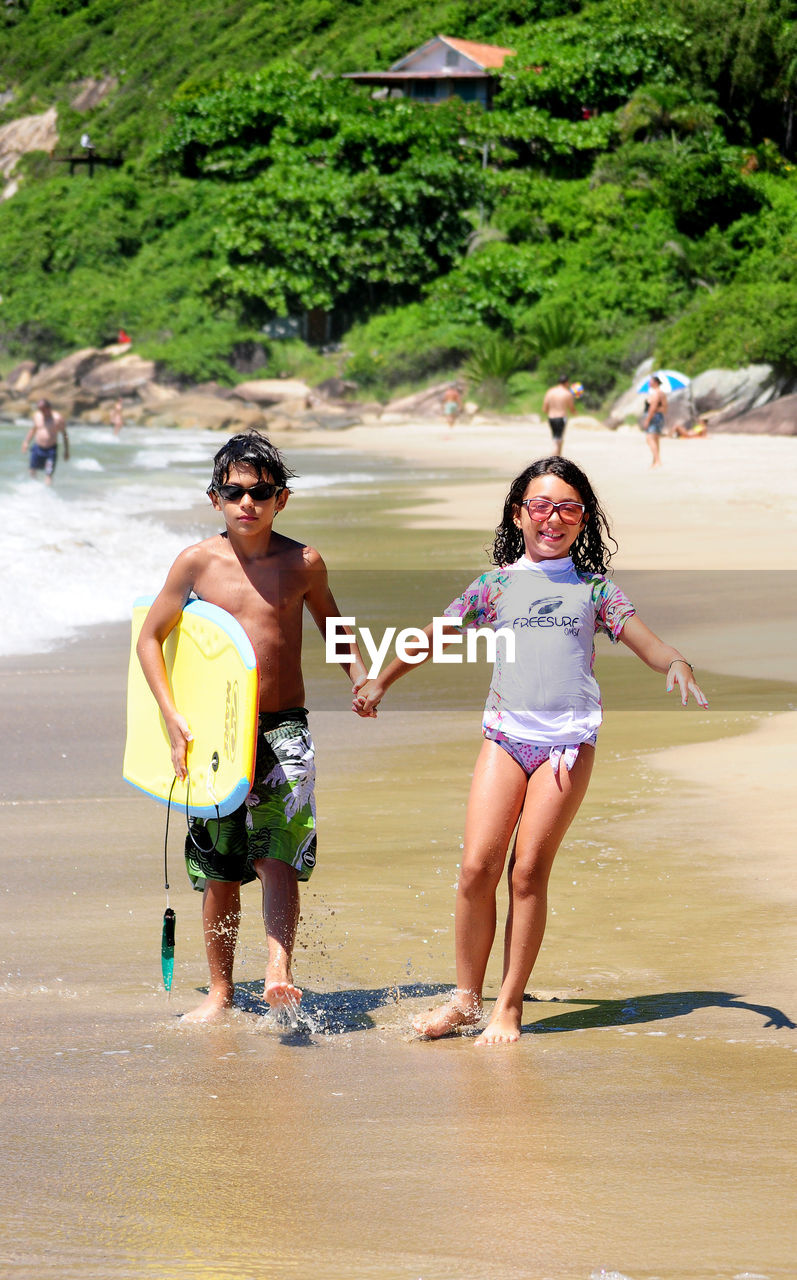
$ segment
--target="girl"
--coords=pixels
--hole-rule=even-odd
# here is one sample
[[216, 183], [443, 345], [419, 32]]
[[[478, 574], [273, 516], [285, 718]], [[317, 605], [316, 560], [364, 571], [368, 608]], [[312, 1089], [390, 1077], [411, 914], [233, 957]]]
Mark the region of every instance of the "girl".
[[[570, 460], [554, 455], [531, 464], [511, 485], [493, 547], [495, 569], [479, 577], [446, 609], [446, 616], [463, 620], [464, 625], [511, 629], [515, 636], [515, 661], [502, 658], [500, 642], [483, 721], [484, 741], [475, 768], [467, 809], [462, 865], [457, 891], [455, 921], [457, 987], [445, 1004], [414, 1021], [416, 1031], [433, 1039], [481, 1021], [483, 980], [496, 929], [496, 894], [513, 831], [516, 837], [508, 868], [509, 905], [505, 929], [503, 979], [490, 1021], [475, 1043], [480, 1045], [516, 1042], [520, 1035], [524, 992], [543, 938], [547, 912], [547, 886], [555, 855], [586, 793], [593, 764], [597, 733], [602, 717], [599, 688], [592, 673], [596, 630], [624, 643], [653, 670], [666, 674], [667, 693], [677, 686], [684, 706], [690, 693], [701, 708], [708, 704], [680, 651], [658, 638], [637, 616], [630, 601], [607, 577], [611, 536], [606, 517], [585, 474]], [[391, 684], [412, 667], [396, 657], [378, 678], [355, 685], [354, 711], [371, 716]]]

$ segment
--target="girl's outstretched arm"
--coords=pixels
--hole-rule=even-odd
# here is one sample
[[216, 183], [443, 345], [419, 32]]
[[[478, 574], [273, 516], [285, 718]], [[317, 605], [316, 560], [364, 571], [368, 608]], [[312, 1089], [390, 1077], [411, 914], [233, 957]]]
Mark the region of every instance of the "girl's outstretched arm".
[[624, 644], [653, 670], [666, 674], [666, 689], [668, 693], [677, 686], [680, 692], [682, 705], [686, 706], [690, 692], [698, 705], [704, 708], [708, 706], [707, 699], [695, 680], [691, 665], [677, 649], [663, 641], [651, 631], [638, 615], [633, 615], [625, 624], [619, 638]]

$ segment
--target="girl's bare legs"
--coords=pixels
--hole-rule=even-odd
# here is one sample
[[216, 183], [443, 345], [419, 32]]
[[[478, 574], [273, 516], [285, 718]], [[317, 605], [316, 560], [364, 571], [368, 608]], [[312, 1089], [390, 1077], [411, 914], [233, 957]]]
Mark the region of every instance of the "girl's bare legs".
[[267, 963], [264, 987], [264, 999], [273, 1007], [295, 1007], [301, 999], [302, 991], [293, 984], [291, 964], [300, 911], [299, 887], [296, 872], [291, 866], [274, 858], [255, 860], [254, 869], [262, 884], [263, 902], [263, 915], [267, 939]]
[[183, 1020], [189, 1022], [207, 1022], [218, 1018], [224, 1010], [232, 1006], [234, 993], [233, 978], [234, 956], [240, 918], [240, 884], [208, 880], [203, 895], [202, 913], [205, 942], [210, 978], [209, 992], [204, 1001], [195, 1009], [185, 1015]]
[[417, 1032], [430, 1038], [445, 1036], [461, 1026], [476, 1023], [481, 1015], [481, 998], [485, 972], [496, 930], [496, 891], [502, 875], [508, 844], [522, 809], [526, 792], [526, 773], [496, 742], [485, 740], [478, 757], [471, 786], [466, 817], [463, 859], [457, 890], [455, 920], [457, 989], [444, 1004], [415, 1019], [413, 1026]]
[[594, 748], [583, 745], [570, 772], [562, 762], [556, 775], [546, 761], [529, 777], [524, 806], [509, 867], [509, 906], [505, 936], [503, 981], [489, 1024], [476, 1043], [480, 1045], [515, 1042], [519, 1037], [522, 1018], [523, 996], [543, 939], [547, 916], [547, 886], [556, 853], [586, 793], [594, 761]]

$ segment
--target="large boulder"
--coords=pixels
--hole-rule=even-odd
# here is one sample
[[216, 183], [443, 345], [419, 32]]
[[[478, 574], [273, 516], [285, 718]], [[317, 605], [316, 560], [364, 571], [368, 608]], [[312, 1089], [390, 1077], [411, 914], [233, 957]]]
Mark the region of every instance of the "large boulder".
[[30, 384], [38, 366], [34, 360], [24, 360], [12, 369], [4, 380], [7, 388], [17, 394], [24, 393]]
[[234, 386], [231, 390], [231, 394], [243, 400], [261, 404], [280, 404], [286, 401], [301, 401], [307, 406], [311, 403], [313, 396], [311, 388], [300, 379], [281, 379], [258, 379], [245, 381]]
[[81, 380], [106, 359], [103, 353], [94, 348], [86, 348], [73, 353], [52, 365], [42, 368], [31, 378], [25, 392], [32, 401], [42, 397], [62, 400], [74, 398]]
[[137, 398], [145, 408], [158, 410], [163, 404], [173, 401], [181, 395], [177, 389], [151, 381], [143, 384], [136, 389]]
[[714, 417], [710, 423], [710, 429], [728, 433], [761, 434], [780, 436], [790, 436], [797, 435], [797, 394], [791, 394], [771, 401], [746, 413], [721, 421]]
[[345, 403], [350, 402], [354, 399], [359, 388], [356, 382], [334, 376], [326, 379], [314, 387], [316, 393], [322, 400], [333, 403]]
[[609, 427], [614, 429], [626, 423], [629, 419], [640, 420], [644, 410], [644, 397], [632, 387], [617, 398], [613, 403], [607, 416], [606, 422]]
[[51, 107], [45, 113], [19, 118], [0, 127], [0, 178], [7, 180], [6, 185], [0, 195], [0, 200], [7, 199], [16, 193], [17, 183], [11, 177], [21, 155], [33, 151], [52, 152], [58, 143], [57, 118], [57, 108]]
[[154, 380], [156, 367], [154, 361], [145, 359], [135, 354], [129, 354], [109, 361], [103, 355], [103, 361], [79, 377], [80, 389], [101, 400], [131, 394]]
[[234, 400], [188, 392], [168, 400], [145, 405], [142, 411], [141, 420], [151, 426], [238, 431], [265, 428], [266, 420], [260, 409], [244, 405]]
[[778, 392], [777, 382], [773, 368], [766, 363], [733, 370], [727, 369], [709, 369], [692, 380], [691, 391], [694, 407], [699, 414], [721, 412], [724, 418], [731, 418], [764, 404], [777, 396]]

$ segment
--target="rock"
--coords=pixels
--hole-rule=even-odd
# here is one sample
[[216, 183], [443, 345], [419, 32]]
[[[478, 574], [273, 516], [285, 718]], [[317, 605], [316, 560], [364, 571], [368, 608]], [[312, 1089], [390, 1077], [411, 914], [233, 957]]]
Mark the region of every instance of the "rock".
[[318, 384], [314, 389], [315, 393], [323, 399], [332, 402], [344, 402], [352, 400], [359, 388], [357, 383], [338, 377], [330, 377]]
[[[33, 151], [53, 152], [58, 142], [57, 121], [57, 109], [53, 107], [41, 114], [24, 117], [0, 126], [0, 177], [9, 181], [21, 155]], [[14, 182], [9, 182], [0, 195], [0, 200], [10, 198], [15, 192], [18, 185]]]
[[115, 342], [101, 349], [104, 355], [108, 357], [115, 357], [120, 355], [129, 354], [131, 351], [131, 342]]
[[66, 395], [74, 395], [76, 387], [83, 377], [99, 364], [107, 359], [98, 349], [86, 348], [73, 353], [52, 365], [41, 368], [30, 381], [26, 390], [31, 398], [56, 394], [56, 388], [63, 388]]
[[709, 430], [725, 433], [762, 434], [778, 436], [790, 436], [797, 435], [797, 394], [791, 394], [773, 400], [746, 413], [722, 420], [721, 415], [714, 416], [709, 423]]
[[721, 369], [711, 369], [700, 374], [692, 381], [691, 388], [693, 403], [698, 413], [722, 411], [724, 416], [732, 417], [765, 403], [774, 398], [778, 392], [773, 367], [762, 363], [735, 370]]
[[198, 428], [215, 430], [244, 431], [250, 429], [265, 429], [266, 419], [261, 410], [217, 397], [189, 392], [180, 394], [169, 400], [143, 409], [141, 418], [147, 425], [184, 428]]
[[627, 419], [632, 418], [637, 422], [644, 412], [644, 396], [637, 392], [635, 386], [619, 396], [611, 406], [606, 422], [610, 429], [614, 429], [626, 423]]
[[154, 381], [156, 367], [154, 361], [145, 359], [135, 354], [130, 354], [108, 361], [103, 356], [103, 362], [79, 377], [80, 388], [99, 399], [115, 398], [121, 395], [130, 395], [146, 384]]
[[140, 402], [147, 408], [157, 408], [166, 403], [175, 400], [180, 394], [175, 388], [161, 385], [155, 381], [147, 382], [136, 388], [136, 393]]
[[420, 392], [391, 401], [385, 406], [384, 413], [394, 415], [424, 416], [442, 414], [442, 397], [444, 392], [456, 384], [450, 380], [430, 387]]
[[267, 366], [269, 357], [267, 350], [262, 344], [248, 340], [234, 344], [231, 355], [231, 364], [237, 373], [250, 375]]
[[311, 388], [305, 383], [297, 379], [262, 379], [242, 382], [232, 388], [231, 393], [238, 398], [260, 404], [275, 404], [287, 401], [302, 401], [306, 407], [312, 396]]
[[79, 81], [73, 86], [77, 91], [70, 104], [75, 111], [82, 112], [92, 109], [101, 103], [118, 85], [118, 79], [112, 75], [108, 75], [99, 80], [88, 78]]
[[5, 380], [6, 386], [16, 393], [23, 393], [30, 384], [38, 366], [33, 360], [27, 360], [21, 362], [10, 371]]

